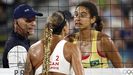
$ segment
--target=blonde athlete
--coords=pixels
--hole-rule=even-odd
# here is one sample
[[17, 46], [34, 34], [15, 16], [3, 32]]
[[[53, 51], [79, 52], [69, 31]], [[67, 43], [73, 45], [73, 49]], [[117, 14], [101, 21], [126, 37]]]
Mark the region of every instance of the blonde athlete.
[[[65, 18], [63, 14], [63, 12], [59, 11], [61, 12], [56, 12], [52, 14], [52, 15], [48, 20], [48, 24], [52, 29], [53, 30], [52, 35], [50, 49], [50, 58], [49, 67], [49, 71], [48, 75], [70, 75], [71, 71], [72, 66], [76, 75], [84, 75], [83, 68], [81, 61], [81, 56], [80, 51], [76, 45], [66, 41], [68, 40], [66, 39], [64, 39], [64, 32], [68, 31], [67, 24]], [[47, 44], [42, 41], [44, 40], [41, 40], [37, 42], [31, 46], [29, 51], [26, 65], [28, 65], [25, 68], [25, 74], [23, 75], [29, 75], [33, 73], [35, 75], [47, 75], [41, 72], [43, 72], [43, 67], [45, 70], [45, 67], [43, 65], [43, 61], [47, 61], [43, 59], [45, 58], [44, 55], [44, 44]]]
[[82, 53], [82, 63], [85, 69], [86, 68], [108, 68], [109, 66], [109, 61], [111, 61], [111, 62], [115, 68], [121, 68], [123, 66], [122, 63], [121, 57], [118, 51], [110, 37], [103, 33], [104, 32], [100, 32], [102, 29], [102, 22], [99, 16], [98, 17], [98, 12], [96, 7], [93, 3], [87, 2], [84, 2], [80, 3], [80, 4], [76, 6], [74, 18], [76, 28], [79, 29], [78, 40], [78, 42], [77, 42], [79, 45], [80, 49]]

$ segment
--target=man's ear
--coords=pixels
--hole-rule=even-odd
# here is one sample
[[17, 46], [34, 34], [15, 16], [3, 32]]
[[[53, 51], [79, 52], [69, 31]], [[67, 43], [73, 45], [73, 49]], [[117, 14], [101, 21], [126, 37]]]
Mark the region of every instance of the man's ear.
[[92, 19], [91, 17], [91, 24], [95, 23], [96, 19], [95, 15]]
[[13, 27], [14, 26], [15, 29], [17, 25], [19, 25], [18, 22], [18, 20], [17, 19], [14, 19], [13, 23], [14, 23]]
[[18, 23], [16, 19], [14, 19], [13, 23], [16, 25]]
[[16, 24], [16, 20], [14, 18], [13, 23], [14, 24]]

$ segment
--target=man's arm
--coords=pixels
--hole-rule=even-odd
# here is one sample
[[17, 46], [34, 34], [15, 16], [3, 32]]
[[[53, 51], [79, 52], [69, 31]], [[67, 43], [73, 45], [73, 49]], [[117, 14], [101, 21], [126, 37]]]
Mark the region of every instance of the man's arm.
[[72, 57], [71, 62], [71, 63], [75, 73], [75, 75], [84, 75], [84, 71], [81, 60], [81, 53], [78, 47], [74, 44], [73, 44], [71, 48], [71, 54], [72, 52], [71, 59]]
[[110, 60], [115, 68], [122, 68], [123, 67], [122, 63], [122, 59], [117, 48], [115, 46], [112, 40], [110, 39], [112, 38], [109, 38], [105, 37], [107, 38], [102, 38], [102, 45], [104, 50], [105, 50], [107, 58]]

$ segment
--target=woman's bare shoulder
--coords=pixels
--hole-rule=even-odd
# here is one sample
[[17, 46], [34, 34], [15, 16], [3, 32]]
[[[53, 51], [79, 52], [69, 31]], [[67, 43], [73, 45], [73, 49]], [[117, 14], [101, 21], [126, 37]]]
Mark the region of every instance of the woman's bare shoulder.
[[40, 40], [30, 46], [29, 52], [34, 52], [34, 53], [40, 49], [43, 45], [43, 44], [42, 40]]
[[106, 34], [102, 32], [98, 32], [98, 40], [104, 43], [107, 42], [111, 41], [111, 37]]
[[114, 46], [115, 46], [113, 40], [112, 41], [111, 36], [110, 38], [107, 34], [103, 33], [99, 33], [100, 35], [99, 34], [100, 38], [101, 45], [104, 49], [109, 50], [113, 50]]
[[68, 42], [65, 44], [65, 48], [66, 48], [68, 52], [73, 53], [73, 52], [77, 53], [79, 49], [78, 48], [77, 44], [71, 43], [73, 42]]
[[111, 39], [109, 38], [111, 37], [106, 34], [102, 32], [98, 32], [98, 39]]

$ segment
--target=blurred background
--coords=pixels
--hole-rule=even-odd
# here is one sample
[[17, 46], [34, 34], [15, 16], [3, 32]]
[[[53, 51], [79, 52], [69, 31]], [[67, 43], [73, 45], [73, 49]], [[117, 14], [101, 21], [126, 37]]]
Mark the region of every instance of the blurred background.
[[[43, 29], [42, 29], [47, 20], [47, 17], [57, 10], [64, 10], [71, 11], [69, 12], [73, 15], [75, 8], [75, 7], [79, 2], [84, 1], [90, 1], [96, 4], [99, 11], [100, 16], [101, 16], [104, 23], [104, 25], [103, 32], [104, 32], [111, 37], [119, 51], [122, 57], [123, 63], [125, 67], [132, 67], [132, 64], [129, 63], [133, 62], [133, 24], [133, 0], [0, 0], [0, 68], [2, 68], [2, 55], [4, 48], [4, 46], [5, 42], [10, 34], [13, 25], [12, 24], [13, 20], [12, 16], [14, 8], [18, 5], [24, 3], [26, 3], [30, 5], [36, 10], [42, 13], [43, 13], [43, 17], [38, 17], [37, 20], [36, 33], [32, 36], [30, 37], [31, 43], [31, 44], [36, 42], [36, 41], [40, 39], [41, 33]], [[74, 23], [72, 17], [69, 22], [70, 26], [70, 28], [69, 26], [71, 32], [73, 31]]]

